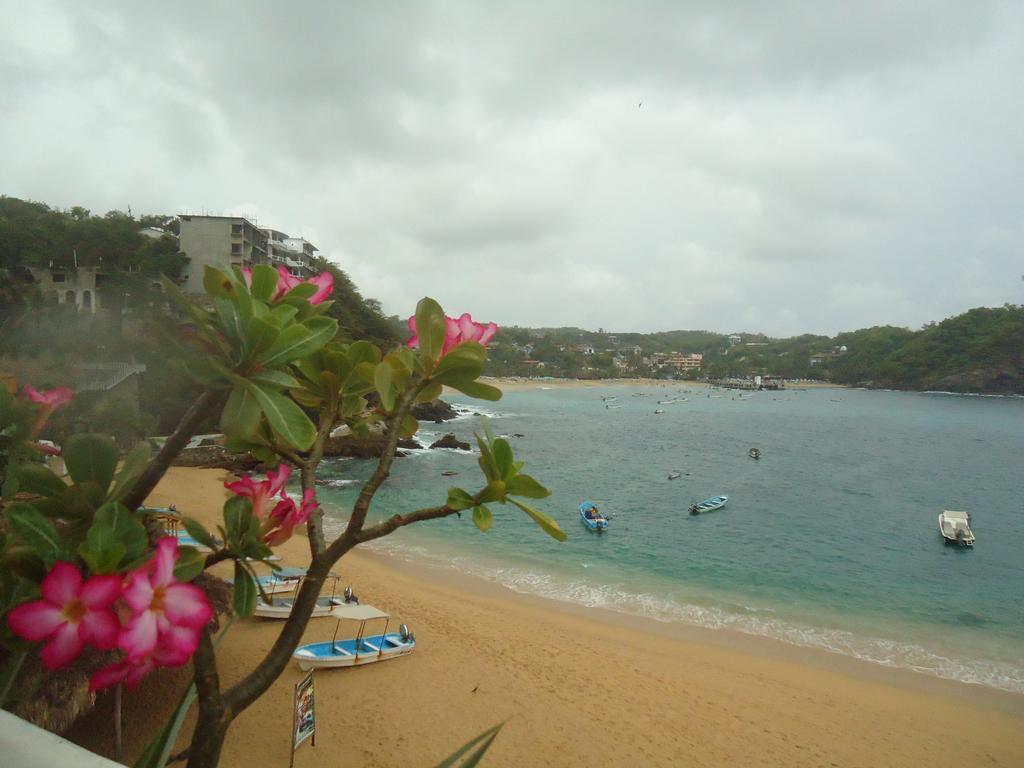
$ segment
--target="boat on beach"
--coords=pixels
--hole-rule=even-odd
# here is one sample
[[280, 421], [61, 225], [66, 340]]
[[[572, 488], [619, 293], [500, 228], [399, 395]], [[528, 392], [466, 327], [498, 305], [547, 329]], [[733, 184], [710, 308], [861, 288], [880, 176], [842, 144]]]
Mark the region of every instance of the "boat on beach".
[[[307, 572], [306, 568], [291, 567], [277, 569], [271, 574], [257, 577], [256, 581], [264, 593], [271, 594], [293, 591], [305, 576]], [[233, 579], [225, 579], [228, 583], [233, 584]]]
[[[330, 596], [319, 596], [310, 617], [312, 618], [329, 616], [334, 607], [347, 604], [358, 604], [358, 600], [353, 594], [351, 588], [346, 588], [343, 596], [336, 596], [336, 585], [339, 578], [337, 574], [332, 573], [327, 577], [332, 579], [332, 588]], [[262, 596], [258, 596], [254, 613], [258, 617], [272, 619], [287, 619], [291, 614], [295, 601], [294, 597], [279, 598], [269, 597], [269, 600], [264, 600]]]
[[[306, 644], [298, 647], [292, 655], [302, 670], [360, 666], [409, 654], [416, 647], [415, 637], [405, 624], [401, 625], [397, 633], [387, 631], [390, 619], [388, 614], [370, 605], [344, 604], [334, 607], [329, 614], [338, 620], [332, 640]], [[339, 640], [338, 635], [343, 621], [360, 622], [355, 637]], [[371, 635], [366, 634], [366, 623], [382, 619], [385, 621], [383, 633]]]
[[585, 501], [580, 504], [579, 509], [581, 520], [586, 527], [592, 531], [601, 532], [605, 531], [608, 527], [608, 520], [599, 511], [594, 503], [589, 501]]
[[716, 510], [724, 507], [728, 500], [728, 496], [722, 495], [718, 495], [707, 499], [697, 504], [690, 505], [688, 512], [692, 515], [696, 515]]
[[975, 537], [970, 527], [970, 514], [965, 511], [954, 511], [946, 510], [939, 514], [938, 519], [940, 533], [947, 544], [953, 544], [963, 547], [974, 547]]

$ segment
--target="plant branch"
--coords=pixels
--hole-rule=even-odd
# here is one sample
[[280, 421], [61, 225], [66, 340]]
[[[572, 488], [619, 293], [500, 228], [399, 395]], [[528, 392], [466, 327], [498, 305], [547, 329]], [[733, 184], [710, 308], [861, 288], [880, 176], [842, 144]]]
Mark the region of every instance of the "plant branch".
[[205, 390], [192, 404], [175, 430], [133, 485], [122, 502], [129, 510], [134, 510], [141, 506], [163, 476], [174, 459], [195, 433], [202, 422], [216, 410], [223, 396], [221, 391]]
[[395, 515], [369, 528], [362, 530], [357, 536], [357, 543], [362, 543], [386, 536], [399, 528], [410, 524], [427, 520], [438, 519], [459, 513], [459, 510], [452, 509], [446, 505], [436, 507], [421, 509], [406, 515]]
[[407, 415], [420, 392], [426, 387], [427, 382], [423, 381], [405, 392], [399, 401], [397, 409], [387, 421], [386, 442], [380, 460], [374, 472], [364, 485], [354, 505], [350, 519], [343, 536], [332, 544], [328, 552], [341, 541], [356, 540], [365, 521], [372, 500], [377, 490], [388, 476], [394, 459], [400, 437], [402, 419]]

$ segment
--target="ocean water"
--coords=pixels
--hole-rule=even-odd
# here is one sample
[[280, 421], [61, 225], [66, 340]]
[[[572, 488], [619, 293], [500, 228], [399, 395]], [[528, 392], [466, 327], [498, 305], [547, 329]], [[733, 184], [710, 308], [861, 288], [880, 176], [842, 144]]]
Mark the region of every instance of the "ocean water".
[[[419, 438], [428, 442], [450, 430], [465, 440], [482, 427], [474, 413], [489, 414], [494, 432], [507, 437], [528, 471], [551, 488], [552, 496], [539, 503], [571, 536], [565, 544], [553, 541], [512, 506], [490, 505], [496, 520], [488, 534], [479, 533], [468, 515], [408, 527], [374, 546], [392, 554], [431, 561], [526, 593], [668, 621], [731, 629], [1024, 694], [1024, 399], [828, 389], [749, 393], [670, 386], [645, 388], [613, 387], [510, 392], [498, 403], [484, 405], [451, 398], [466, 415], [444, 425], [423, 424]], [[398, 461], [376, 499], [371, 519], [442, 503], [451, 484], [474, 490], [481, 476], [474, 453], [423, 451]], [[325, 461], [320, 497], [335, 528], [342, 525], [373, 461]], [[937, 515], [944, 509], [970, 510], [977, 543], [973, 551], [944, 546], [937, 530]], [[589, 532], [578, 519], [578, 504], [588, 497], [613, 518], [606, 534]], [[725, 509], [695, 517], [686, 513], [689, 504], [719, 493], [730, 496]], [[747, 457], [753, 445], [763, 452], [759, 462]]]

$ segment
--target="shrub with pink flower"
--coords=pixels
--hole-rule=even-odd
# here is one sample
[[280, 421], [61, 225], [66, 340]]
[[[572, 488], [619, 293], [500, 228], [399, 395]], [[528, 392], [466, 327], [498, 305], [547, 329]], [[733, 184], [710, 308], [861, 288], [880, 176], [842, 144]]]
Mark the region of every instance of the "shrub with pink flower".
[[30, 386], [26, 386], [22, 391], [23, 396], [29, 401], [39, 406], [31, 430], [33, 436], [38, 435], [53, 412], [58, 408], [70, 402], [74, 396], [74, 392], [70, 388], [62, 387], [47, 391], [40, 391]]
[[[301, 504], [297, 505], [284, 490], [284, 485], [291, 474], [291, 467], [282, 463], [278, 468], [267, 474], [267, 480], [257, 482], [251, 477], [246, 477], [238, 481], [225, 483], [225, 487], [239, 496], [249, 498], [252, 502], [252, 512], [261, 521], [260, 534], [263, 542], [271, 546], [276, 546], [286, 541], [293, 535], [294, 529], [307, 521], [311, 512], [318, 507], [314, 492], [311, 488], [304, 492]], [[276, 501], [273, 508], [269, 508], [272, 501]]]
[[41, 583], [41, 599], [22, 604], [10, 611], [6, 620], [12, 632], [23, 639], [35, 642], [45, 641], [40, 656], [47, 669], [58, 669], [74, 661], [88, 644], [103, 651], [121, 648], [126, 657], [97, 671], [90, 681], [90, 690], [97, 690], [125, 681], [132, 688], [154, 667], [182, 666], [190, 659], [198, 645], [201, 630], [212, 617], [212, 608], [204, 593], [195, 585], [178, 582], [173, 575], [178, 555], [178, 543], [174, 537], [165, 537], [158, 542], [156, 553], [149, 563], [127, 574], [94, 575], [86, 580], [77, 566], [67, 562], [57, 562]]
[[35, 642], [46, 641], [40, 655], [45, 666], [52, 670], [65, 666], [78, 657], [87, 643], [101, 649], [110, 649], [117, 646], [120, 626], [117, 616], [112, 607], [121, 595], [121, 578], [117, 575], [94, 576], [86, 580], [74, 564], [58, 561], [40, 584], [42, 599], [18, 605], [8, 614], [8, 625], [15, 634], [24, 639]]
[[[474, 321], [469, 313], [464, 313], [458, 319], [446, 316], [446, 334], [441, 356], [445, 355], [458, 346], [467, 342], [476, 342], [486, 347], [498, 330], [498, 326], [494, 322], [480, 323]], [[413, 335], [407, 343], [410, 348], [419, 348], [419, 336], [417, 331], [415, 314], [408, 319], [408, 326]]]
[[[284, 266], [278, 266], [278, 281], [274, 292], [271, 297], [271, 302], [276, 302], [297, 286], [306, 283], [314, 284], [318, 289], [308, 300], [311, 305], [316, 305], [324, 302], [333, 290], [334, 278], [332, 273], [326, 272], [305, 280], [288, 272]], [[242, 271], [247, 285], [251, 287], [252, 279], [252, 267], [245, 267]]]

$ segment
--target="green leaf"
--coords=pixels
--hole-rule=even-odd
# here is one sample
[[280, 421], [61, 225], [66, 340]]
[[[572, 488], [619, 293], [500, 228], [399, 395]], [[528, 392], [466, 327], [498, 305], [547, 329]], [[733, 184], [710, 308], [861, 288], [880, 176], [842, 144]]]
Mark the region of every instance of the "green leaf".
[[349, 346], [348, 355], [350, 366], [353, 369], [361, 363], [370, 363], [374, 365], [381, 361], [382, 355], [379, 349], [371, 343], [364, 341], [357, 341]]
[[365, 397], [357, 396], [347, 396], [342, 399], [340, 416], [345, 417], [350, 417], [363, 412], [367, 406], [367, 401]]
[[511, 474], [513, 466], [513, 455], [512, 450], [507, 441], [501, 438], [496, 438], [491, 445], [497, 469], [500, 477], [507, 480]]
[[246, 384], [236, 384], [231, 393], [221, 415], [220, 424], [221, 429], [226, 435], [242, 437], [247, 437], [255, 434], [259, 427], [261, 412], [261, 407], [256, 397]]
[[416, 330], [419, 341], [420, 356], [426, 361], [435, 361], [440, 355], [443, 348], [446, 336], [446, 318], [443, 310], [437, 302], [429, 297], [425, 297], [418, 302], [415, 315], [416, 321]]
[[235, 612], [239, 617], [245, 618], [250, 616], [254, 613], [258, 591], [256, 583], [248, 571], [240, 561], [235, 561], [234, 576], [234, 585], [233, 604]]
[[277, 270], [268, 265], [256, 265], [252, 271], [252, 280], [250, 290], [253, 297], [265, 301], [269, 301], [276, 288], [279, 276]]
[[188, 517], [182, 517], [182, 524], [188, 534], [196, 541], [214, 550], [218, 549], [219, 545], [211, 533], [198, 521]]
[[242, 550], [244, 536], [249, 527], [252, 516], [252, 506], [249, 500], [240, 496], [233, 496], [224, 503], [223, 513], [225, 524], [225, 534], [226, 542], [236, 554]]
[[3, 555], [3, 564], [10, 572], [23, 579], [36, 584], [40, 583], [46, 575], [49, 569], [47, 562], [36, 553], [35, 549], [27, 545], [19, 545], [15, 546], [8, 546]]
[[118, 503], [107, 503], [98, 509], [86, 535], [86, 540], [80, 551], [84, 557], [91, 556], [97, 563], [92, 569], [98, 573], [114, 573], [123, 559], [133, 559], [139, 556], [147, 549], [149, 541], [145, 527], [127, 508]]
[[380, 396], [382, 405], [385, 410], [389, 412], [393, 410], [395, 403], [395, 398], [392, 383], [392, 367], [386, 362], [381, 362], [374, 368], [374, 382], [376, 390]]
[[63, 457], [70, 476], [75, 483], [80, 485], [90, 481], [96, 483], [105, 495], [116, 470], [118, 458], [118, 452], [113, 440], [97, 435], [75, 435], [67, 440], [63, 448]]
[[23, 492], [38, 494], [49, 497], [61, 497], [68, 487], [62, 479], [42, 464], [30, 463], [20, 464], [16, 469], [18, 477], [19, 490]]
[[458, 511], [464, 510], [474, 506], [473, 498], [463, 489], [457, 487], [453, 487], [448, 490], [447, 502], [447, 506], [452, 509]]
[[278, 370], [268, 370], [249, 376], [250, 381], [263, 385], [285, 389], [299, 388], [303, 385], [293, 376], [284, 370], [276, 369]]
[[60, 539], [52, 522], [40, 512], [28, 504], [18, 502], [8, 506], [4, 513], [9, 521], [10, 527], [20, 540], [30, 547], [48, 564], [52, 563], [61, 553], [62, 547]]
[[490, 385], [475, 381], [456, 380], [444, 382], [449, 386], [471, 397], [484, 400], [493, 401], [497, 401], [501, 399], [503, 392], [499, 389]]
[[443, 387], [441, 383], [436, 383], [436, 382], [429, 385], [417, 396], [416, 401], [419, 403], [431, 402], [439, 398], [443, 392]]
[[404, 439], [410, 438], [418, 432], [419, 422], [413, 415], [407, 413], [403, 417], [400, 426], [400, 437]]
[[190, 582], [204, 570], [206, 556], [193, 546], [178, 546], [179, 557], [174, 569], [174, 576], [179, 581], [186, 582]]
[[291, 445], [300, 450], [307, 450], [312, 444], [316, 436], [316, 428], [299, 406], [284, 394], [257, 384], [248, 383], [249, 391], [254, 395], [273, 430]]
[[483, 502], [503, 501], [506, 495], [506, 487], [504, 482], [500, 480], [492, 480], [478, 495], [479, 500]]
[[442, 358], [435, 369], [432, 378], [444, 383], [449, 379], [454, 380], [474, 380], [482, 373], [487, 357], [485, 347], [475, 342], [468, 342], [459, 345]]
[[205, 265], [203, 282], [204, 290], [211, 299], [234, 296], [237, 292], [233, 279], [226, 273], [216, 268], [209, 265]]
[[529, 498], [540, 499], [550, 496], [550, 491], [531, 476], [526, 474], [515, 474], [506, 484], [507, 493], [513, 495], [521, 496]]
[[565, 541], [567, 536], [553, 519], [530, 505], [513, 498], [509, 498], [508, 500], [527, 514], [539, 526], [549, 535], [559, 541]]
[[124, 497], [147, 466], [152, 453], [151, 447], [146, 443], [140, 443], [127, 455], [120, 469], [115, 476], [113, 489], [110, 495], [110, 500], [118, 500]]
[[501, 479], [494, 457], [487, 443], [476, 433], [474, 433], [481, 455], [478, 462], [486, 478], [490, 481]]
[[320, 349], [337, 334], [337, 321], [331, 318], [313, 318], [302, 324], [297, 324], [286, 327], [275, 342], [263, 353], [256, 357], [267, 367], [278, 365], [306, 356]]
[[216, 298], [213, 303], [221, 324], [221, 328], [228, 337], [238, 342], [243, 342], [245, 338], [245, 330], [248, 321], [244, 319], [239, 312], [238, 303], [227, 298]]
[[280, 328], [271, 316], [254, 316], [246, 323], [245, 334], [246, 348], [251, 355], [259, 355], [271, 347], [276, 341], [281, 333]]
[[473, 508], [473, 522], [480, 531], [486, 533], [492, 527], [493, 519], [491, 511], [485, 505], [480, 505]]

